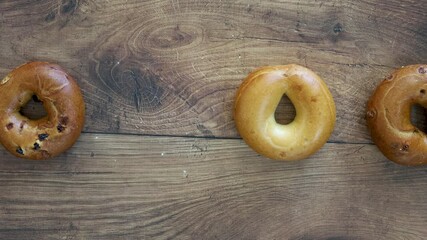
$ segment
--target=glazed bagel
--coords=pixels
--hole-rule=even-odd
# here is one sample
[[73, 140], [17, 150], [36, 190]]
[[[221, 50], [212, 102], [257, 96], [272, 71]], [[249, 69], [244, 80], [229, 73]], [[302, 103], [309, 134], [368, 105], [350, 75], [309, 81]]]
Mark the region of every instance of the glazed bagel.
[[[257, 152], [269, 158], [279, 160], [301, 160], [311, 155], [323, 146], [333, 131], [336, 115], [335, 105], [331, 93], [322, 79], [309, 69], [298, 65], [263, 67], [249, 74], [238, 90], [234, 107], [234, 118], [237, 129], [244, 141]], [[274, 116], [275, 111], [284, 93], [288, 96], [295, 108], [296, 112], [295, 120], [286, 125], [277, 124]]]
[[415, 103], [427, 108], [427, 65], [410, 65], [397, 70], [384, 80], [377, 88], [371, 97], [367, 105], [367, 115], [366, 113], [367, 124], [374, 142], [383, 154], [389, 159], [399, 164], [406, 165], [422, 165], [427, 164], [427, 138], [426, 134], [413, 125], [410, 118], [411, 108]]
[[[17, 68], [8, 74], [0, 83], [0, 142], [9, 152], [18, 157], [30, 159], [47, 159], [58, 155], [72, 146], [79, 136], [84, 124], [85, 108], [83, 98], [79, 88], [75, 80], [61, 69], [58, 65], [42, 62], [31, 62]], [[32, 120], [27, 117], [20, 114], [20, 110], [35, 94], [42, 103], [48, 115], [40, 119]]]

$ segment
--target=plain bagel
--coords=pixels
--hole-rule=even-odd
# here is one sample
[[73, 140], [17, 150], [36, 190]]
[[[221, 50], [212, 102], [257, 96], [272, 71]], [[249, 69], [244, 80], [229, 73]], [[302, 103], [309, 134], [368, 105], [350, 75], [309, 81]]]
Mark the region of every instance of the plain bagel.
[[[6, 76], [0, 83], [0, 142], [9, 152], [18, 157], [30, 159], [47, 159], [58, 155], [72, 146], [79, 136], [84, 124], [85, 108], [83, 98], [79, 88], [75, 80], [57, 65], [43, 62], [30, 62], [15, 69]], [[42, 103], [48, 115], [40, 119], [32, 120], [20, 114], [20, 110], [31, 98], [34, 94]]]
[[[331, 93], [322, 79], [312, 71], [304, 67], [292, 64], [293, 65], [263, 67], [249, 74], [238, 90], [234, 107], [234, 118], [237, 129], [244, 141], [257, 152], [269, 158], [279, 160], [299, 160], [310, 156], [324, 145], [333, 131], [336, 117], [335, 105]], [[277, 124], [274, 116], [275, 111], [284, 93], [288, 96], [296, 110], [295, 120], [286, 125]]]
[[427, 138], [426, 134], [412, 124], [410, 116], [411, 112], [411, 106], [418, 104], [427, 109], [427, 65], [410, 65], [397, 70], [384, 80], [379, 85], [371, 97], [367, 105], [367, 115], [366, 113], [367, 124], [374, 142], [383, 154], [389, 159], [399, 164], [406, 165], [423, 165], [427, 164]]

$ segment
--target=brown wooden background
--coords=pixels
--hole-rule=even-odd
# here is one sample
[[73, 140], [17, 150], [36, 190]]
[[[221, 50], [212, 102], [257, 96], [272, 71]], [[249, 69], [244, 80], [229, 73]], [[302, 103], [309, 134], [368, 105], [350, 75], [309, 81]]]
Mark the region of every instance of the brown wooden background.
[[[0, 5], [0, 77], [26, 61], [39, 60], [58, 63], [77, 79], [86, 100], [87, 118], [84, 132], [73, 148], [56, 159], [39, 162], [21, 160], [10, 156], [0, 145], [0, 239], [427, 239], [427, 167], [402, 167], [387, 161], [372, 143], [364, 121], [365, 104], [377, 84], [395, 68], [404, 65], [427, 62], [427, 5], [425, 1], [405, 0], [323, 0], [273, 0], [269, 1], [233, 0], [54, 0], [1, 0]], [[337, 104], [337, 125], [329, 141], [317, 154], [304, 161], [287, 163], [272, 161], [257, 155], [243, 143], [235, 129], [231, 113], [234, 95], [243, 78], [258, 66], [295, 63], [309, 67], [323, 77], [329, 86]], [[291, 121], [293, 109], [285, 99], [277, 114], [280, 121]], [[413, 120], [422, 127], [426, 125], [424, 110], [417, 109]]]

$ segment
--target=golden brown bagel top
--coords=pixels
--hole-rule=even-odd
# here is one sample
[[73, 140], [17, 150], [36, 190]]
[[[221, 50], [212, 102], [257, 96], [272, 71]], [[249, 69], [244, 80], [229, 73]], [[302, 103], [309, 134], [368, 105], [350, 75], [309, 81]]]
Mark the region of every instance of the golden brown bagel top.
[[[297, 160], [305, 158], [312, 154], [325, 144], [334, 128], [336, 114], [334, 101], [326, 85], [320, 77], [310, 70], [304, 67], [292, 64], [293, 65], [264, 67], [252, 72], [245, 80], [240, 87], [236, 97], [234, 109], [234, 118], [237, 129], [246, 143], [259, 153], [273, 159], [282, 160]], [[277, 107], [284, 93], [288, 96], [296, 110], [295, 119], [290, 124], [282, 125], [277, 123], [274, 116]]]
[[379, 85], [370, 99], [367, 106], [367, 122], [373, 141], [387, 158], [397, 163], [404, 165], [418, 165], [427, 164], [427, 139], [426, 134], [413, 125], [410, 118], [411, 106], [415, 104], [419, 104], [425, 108], [427, 107], [427, 65], [410, 65], [397, 70]]
[[[84, 124], [85, 107], [82, 95], [78, 86], [74, 79], [62, 70], [58, 65], [42, 62], [33, 62], [22, 65], [11, 72], [0, 82], [0, 141], [5, 147], [11, 153], [18, 157], [33, 159], [45, 159], [56, 156], [72, 146], [79, 136]], [[21, 107], [25, 105], [31, 98], [35, 94], [42, 101], [47, 114], [47, 116], [37, 120], [31, 120], [19, 113]]]

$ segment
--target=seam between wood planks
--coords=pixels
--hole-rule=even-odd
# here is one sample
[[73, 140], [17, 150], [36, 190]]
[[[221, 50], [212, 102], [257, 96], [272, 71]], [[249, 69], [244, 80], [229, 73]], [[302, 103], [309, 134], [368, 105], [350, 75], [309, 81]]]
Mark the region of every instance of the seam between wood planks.
[[[200, 136], [178, 135], [172, 135], [162, 134], [158, 135], [154, 134], [149, 134], [127, 133], [113, 133], [97, 132], [85, 131], [81, 133], [84, 134], [89, 134], [110, 135], [131, 136], [151, 137], [172, 138], [177, 138], [198, 139], [203, 139], [224, 140], [242, 140], [242, 138], [236, 137], [226, 137], [204, 136]], [[328, 141], [325, 143], [332, 144], [340, 144], [359, 145], [375, 145], [374, 143], [370, 142], [354, 142], [336, 141], [330, 140], [332, 141]]]

